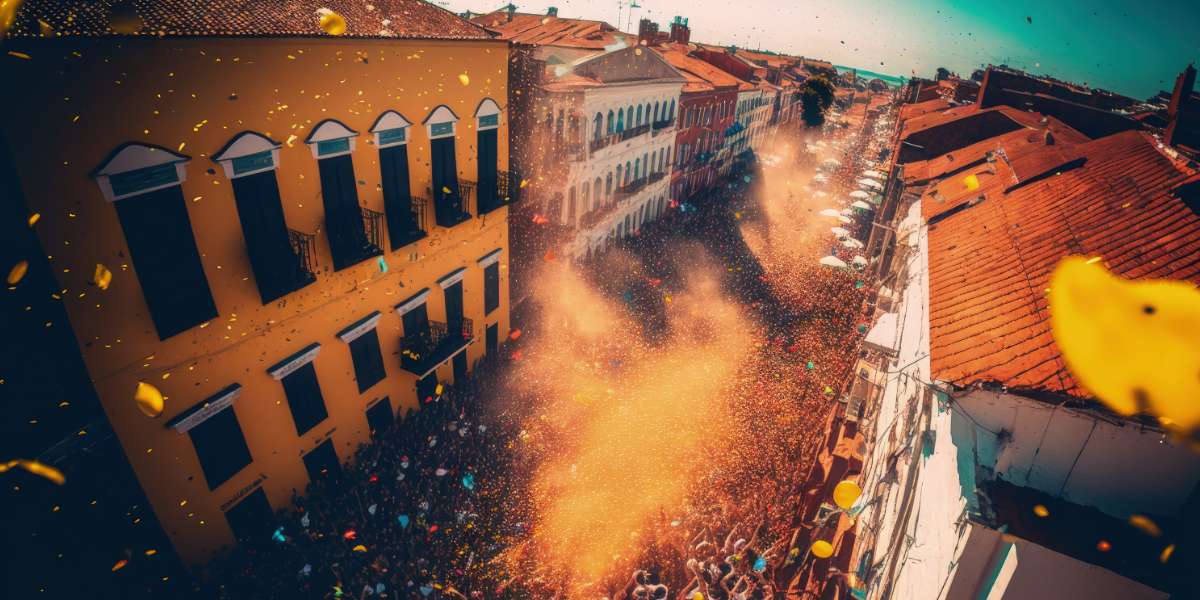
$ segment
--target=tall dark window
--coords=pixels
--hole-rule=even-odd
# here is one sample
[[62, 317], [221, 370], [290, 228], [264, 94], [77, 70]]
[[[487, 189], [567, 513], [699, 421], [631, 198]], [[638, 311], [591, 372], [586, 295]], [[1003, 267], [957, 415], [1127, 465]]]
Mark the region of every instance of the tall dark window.
[[445, 227], [451, 227], [469, 218], [460, 194], [457, 172], [454, 137], [443, 137], [431, 141], [432, 163], [431, 161], [433, 195], [438, 224]]
[[497, 170], [498, 153], [497, 142], [498, 129], [478, 131], [477, 138], [478, 151], [477, 162], [478, 186], [476, 191], [478, 200], [478, 212], [482, 214], [490, 211], [498, 207]]
[[380, 149], [380, 162], [386, 219], [391, 249], [396, 250], [424, 237], [425, 233], [421, 229], [412, 205], [407, 149], [407, 145], [398, 145]]
[[298, 435], [303, 435], [322, 421], [326, 419], [328, 415], [315, 371], [314, 364], [310, 362], [283, 377], [282, 382]]
[[427, 313], [426, 305], [423, 303], [405, 313], [402, 317], [403, 333], [405, 337], [426, 335], [424, 336], [429, 336], [429, 323]]
[[340, 463], [331, 439], [327, 439], [303, 457], [303, 461], [312, 482], [335, 482], [341, 479], [342, 472]]
[[484, 314], [489, 315], [499, 306], [500, 298], [500, 292], [499, 263], [495, 262], [484, 268]]
[[447, 331], [449, 335], [461, 335], [463, 324], [463, 297], [462, 282], [460, 281], [444, 288], [446, 315]]
[[253, 540], [266, 541], [275, 527], [275, 518], [264, 491], [261, 487], [242, 499], [225, 513], [226, 518], [233, 532], [235, 539], [240, 541]]
[[431, 401], [436, 392], [438, 381], [436, 370], [423, 378], [417, 381], [416, 388], [417, 397], [419, 403], [426, 403]]
[[370, 244], [366, 235], [362, 211], [359, 205], [351, 156], [344, 154], [337, 156], [322, 158], [318, 162], [327, 229], [335, 271], [343, 269], [380, 254], [379, 249]]
[[[181, 186], [171, 186], [118, 200], [114, 203], [131, 255], [134, 267], [158, 335], [162, 341], [217, 316], [217, 310], [200, 259]], [[119, 183], [115, 174], [112, 178], [114, 189]], [[166, 165], [173, 173], [176, 166]]]
[[468, 370], [467, 359], [467, 352], [465, 349], [456, 354], [452, 360], [452, 366], [455, 385], [460, 384], [466, 379]]
[[384, 397], [371, 406], [366, 411], [366, 415], [369, 428], [372, 437], [377, 437], [390, 429], [394, 422], [394, 417], [390, 401], [388, 397]]
[[219, 411], [188, 431], [189, 436], [196, 451], [206, 481], [210, 490], [214, 490], [249, 464], [252, 460], [236, 415], [231, 406]]
[[485, 343], [486, 350], [489, 354], [498, 351], [498, 323], [494, 323], [486, 327]]
[[281, 202], [275, 171], [271, 170], [232, 179], [232, 183], [236, 204], [249, 257], [262, 302], [266, 304], [315, 280], [302, 263], [292, 248]]
[[349, 343], [359, 393], [363, 392], [385, 378], [385, 372], [376, 328], [371, 329]]

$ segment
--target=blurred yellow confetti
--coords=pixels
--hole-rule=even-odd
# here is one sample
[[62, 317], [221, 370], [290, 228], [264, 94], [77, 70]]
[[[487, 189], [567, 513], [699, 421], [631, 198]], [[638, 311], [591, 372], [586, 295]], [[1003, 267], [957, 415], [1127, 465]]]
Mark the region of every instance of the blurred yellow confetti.
[[1149, 413], [1166, 420], [1186, 432], [1200, 426], [1200, 379], [1195, 376], [1200, 370], [1200, 292], [1190, 282], [1162, 280], [1129, 281], [1113, 275], [1101, 264], [1076, 256], [1062, 260], [1051, 275], [1049, 300], [1053, 335], [1071, 371], [1082, 385], [1120, 414]]
[[114, 564], [111, 569], [112, 572], [116, 572], [125, 567], [129, 562], [125, 559], [121, 559]]
[[1162, 531], [1154, 521], [1143, 515], [1136, 514], [1130, 516], [1128, 520], [1130, 525], [1153, 537], [1158, 537], [1162, 535]]
[[967, 191], [974, 191], [980, 187], [980, 183], [978, 178], [976, 174], [972, 174], [967, 176], [963, 179], [963, 184]]
[[327, 8], [321, 8], [316, 11], [319, 16], [319, 25], [324, 32], [330, 35], [341, 35], [345, 33], [347, 29], [347, 24], [344, 18], [340, 15]]
[[364, 545], [360, 544], [355, 546], [354, 546], [352, 550], [356, 552], [367, 552], [367, 548]]
[[40, 213], [35, 212], [29, 216], [27, 221], [29, 227], [33, 227], [40, 219]]
[[450, 188], [446, 187], [448, 186], [443, 186], [442, 191], [445, 194], [450, 194], [451, 192]]
[[462, 85], [467, 86], [470, 84], [470, 79], [466, 72], [458, 75], [459, 80]]
[[290, 134], [287, 139], [286, 143], [289, 147], [293, 147], [296, 140], [300, 138], [294, 134]]
[[22, 3], [22, 0], [0, 0], [0, 39], [4, 38], [14, 21], [16, 12]]
[[15, 467], [19, 467], [30, 473], [44, 478], [58, 485], [63, 485], [65, 482], [65, 476], [57, 469], [36, 460], [18, 459], [14, 459], [4, 463], [0, 463], [0, 473], [5, 472]]
[[443, 385], [439, 383], [436, 387], [435, 390], [435, 395], [440, 395], [443, 393], [444, 389]]
[[1175, 544], [1170, 544], [1162, 550], [1159, 557], [1159, 561], [1164, 564], [1169, 561], [1175, 549]]
[[25, 60], [31, 59], [30, 55], [26, 53], [15, 51], [8, 51], [8, 55]]
[[519, 185], [520, 188], [525, 188], [529, 185], [529, 181], [525, 179], [522, 179]]
[[149, 549], [144, 552], [145, 556], [153, 556], [157, 554], [157, 550], [155, 549]]
[[112, 278], [112, 272], [106, 267], [103, 264], [97, 263], [94, 271], [93, 282], [102, 290], [106, 290], [110, 285]]
[[152, 418], [157, 417], [161, 414], [164, 408], [164, 399], [162, 393], [153, 385], [143, 382], [138, 382], [134, 397], [138, 407], [145, 415]]
[[28, 261], [22, 260], [12, 266], [7, 276], [7, 283], [10, 285], [15, 285], [21, 281], [27, 273], [28, 267]]
[[1043, 505], [1039, 504], [1034, 506], [1032, 510], [1035, 515], [1042, 518], [1048, 517], [1050, 513], [1048, 509]]
[[54, 34], [54, 29], [49, 23], [42, 19], [38, 19], [39, 31], [41, 36], [46, 37], [52, 37]]

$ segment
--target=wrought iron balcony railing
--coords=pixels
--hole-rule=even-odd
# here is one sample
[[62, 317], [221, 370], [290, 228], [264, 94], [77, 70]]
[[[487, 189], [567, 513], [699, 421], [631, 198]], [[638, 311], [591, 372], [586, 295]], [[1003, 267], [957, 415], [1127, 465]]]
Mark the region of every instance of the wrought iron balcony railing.
[[473, 337], [473, 322], [469, 319], [463, 319], [458, 324], [451, 324], [432, 321], [428, 322], [428, 327], [425, 331], [408, 333], [400, 339], [401, 349], [401, 365], [406, 371], [422, 377], [443, 363], [469, 343]]

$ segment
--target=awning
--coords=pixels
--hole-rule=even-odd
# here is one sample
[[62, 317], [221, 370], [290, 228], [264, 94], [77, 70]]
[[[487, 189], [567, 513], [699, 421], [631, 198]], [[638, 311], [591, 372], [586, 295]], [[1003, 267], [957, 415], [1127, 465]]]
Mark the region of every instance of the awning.
[[873, 207], [861, 200], [857, 200], [851, 204], [851, 207], [862, 210], [869, 210]]
[[896, 354], [898, 345], [898, 313], [888, 313], [881, 314], [876, 323], [868, 332], [864, 340], [864, 345], [872, 350], [891, 355]]
[[866, 199], [870, 197], [870, 195], [868, 192], [861, 190], [856, 190], [849, 193], [849, 197], [859, 199]]
[[838, 258], [833, 256], [827, 256], [820, 259], [819, 264], [836, 268], [844, 268], [848, 265], [845, 262]]

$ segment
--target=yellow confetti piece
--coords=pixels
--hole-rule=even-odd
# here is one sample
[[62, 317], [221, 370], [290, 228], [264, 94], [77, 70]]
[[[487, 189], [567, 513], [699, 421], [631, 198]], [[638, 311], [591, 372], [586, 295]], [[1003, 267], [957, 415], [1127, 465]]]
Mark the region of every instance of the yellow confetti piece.
[[26, 274], [28, 269], [28, 261], [22, 260], [15, 264], [10, 270], [7, 277], [7, 283], [10, 285], [15, 285], [21, 281]]
[[1130, 516], [1128, 520], [1130, 525], [1153, 537], [1158, 537], [1162, 535], [1162, 531], [1154, 521], [1143, 515], [1136, 514]]
[[145, 556], [153, 556], [157, 554], [157, 550], [155, 549], [149, 549], [144, 552]]
[[286, 143], [288, 147], [293, 147], [295, 142], [300, 138], [294, 134], [290, 134], [287, 139]]
[[347, 29], [347, 24], [344, 18], [340, 15], [327, 8], [323, 8], [316, 10], [319, 17], [319, 25], [324, 32], [330, 35], [341, 35], [345, 33]]
[[143, 382], [138, 382], [134, 397], [138, 407], [146, 416], [153, 418], [158, 417], [162, 412], [164, 408], [164, 399], [162, 393], [153, 385]]
[[183, 152], [182, 151], [186, 145], [186, 142], [181, 142], [178, 146], [177, 151]]
[[112, 278], [112, 272], [106, 267], [103, 264], [97, 263], [94, 270], [93, 281], [101, 290], [106, 290], [110, 285]]
[[63, 485], [65, 482], [65, 476], [57, 469], [36, 460], [19, 459], [15, 459], [4, 463], [0, 463], [0, 473], [5, 472], [15, 467], [19, 467], [30, 473], [44, 478], [58, 485]]
[[466, 72], [458, 75], [459, 80], [462, 85], [467, 86], [470, 84], [470, 79]]
[[963, 184], [967, 191], [974, 191], [980, 187], [980, 183], [978, 178], [976, 174], [972, 174], [967, 176], [963, 179]]
[[1102, 260], [1102, 257], [1098, 256], [1096, 256], [1088, 259], [1085, 264], [1094, 264]]
[[439, 383], [436, 387], [435, 389], [435, 393], [436, 395], [440, 395], [443, 393], [444, 389], [443, 385]]
[[121, 559], [114, 564], [111, 569], [112, 572], [116, 572], [125, 567], [129, 562], [125, 559]]
[[450, 188], [446, 187], [448, 186], [443, 186], [442, 191], [442, 192], [446, 194], [450, 194], [451, 192]]
[[525, 179], [522, 179], [519, 185], [520, 188], [525, 188], [529, 185], [529, 181]]
[[367, 548], [364, 545], [360, 544], [355, 546], [354, 546], [352, 550], [356, 552], [367, 552]]
[[1032, 510], [1035, 515], [1042, 518], [1048, 517], [1050, 513], [1048, 509], [1043, 505], [1039, 504], [1034, 506]]
[[1159, 556], [1159, 561], [1164, 564], [1168, 562], [1172, 555], [1175, 549], [1175, 544], [1170, 544], [1162, 550]]
[[40, 219], [40, 213], [33, 213], [28, 217], [27, 222], [29, 227], [33, 227]]
[[22, 52], [12, 51], [8, 51], [8, 55], [18, 58], [26, 60], [32, 59], [30, 55]]

